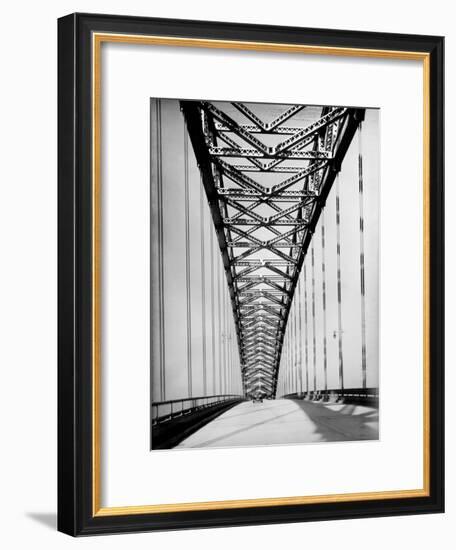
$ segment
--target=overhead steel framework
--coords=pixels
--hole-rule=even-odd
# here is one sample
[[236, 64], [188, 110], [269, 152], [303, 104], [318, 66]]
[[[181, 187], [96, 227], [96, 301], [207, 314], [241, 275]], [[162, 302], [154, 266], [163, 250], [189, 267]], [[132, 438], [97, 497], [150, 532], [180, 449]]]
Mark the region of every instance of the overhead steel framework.
[[[299, 105], [270, 105], [197, 101], [181, 101], [181, 106], [202, 178], [218, 239], [230, 292], [240, 354], [245, 395], [274, 396], [284, 337], [290, 308], [303, 261], [321, 212], [357, 127], [364, 117], [364, 109], [337, 107], [316, 108]], [[274, 116], [270, 120], [271, 114], [267, 107], [273, 107]]]

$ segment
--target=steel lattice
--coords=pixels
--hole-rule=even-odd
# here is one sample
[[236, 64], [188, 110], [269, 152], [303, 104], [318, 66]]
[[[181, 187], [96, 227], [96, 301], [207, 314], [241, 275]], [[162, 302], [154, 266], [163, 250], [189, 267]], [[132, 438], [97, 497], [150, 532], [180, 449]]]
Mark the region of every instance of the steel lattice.
[[[300, 105], [273, 105], [276, 115], [272, 120], [264, 120], [268, 105], [252, 107], [242, 103], [219, 103], [200, 101], [180, 101], [208, 200], [221, 251], [230, 292], [241, 360], [244, 387], [246, 395], [275, 395], [278, 370], [288, 316], [301, 266], [322, 208], [358, 125], [364, 115], [364, 110], [340, 107], [307, 107]], [[303, 117], [306, 109], [311, 113]]]

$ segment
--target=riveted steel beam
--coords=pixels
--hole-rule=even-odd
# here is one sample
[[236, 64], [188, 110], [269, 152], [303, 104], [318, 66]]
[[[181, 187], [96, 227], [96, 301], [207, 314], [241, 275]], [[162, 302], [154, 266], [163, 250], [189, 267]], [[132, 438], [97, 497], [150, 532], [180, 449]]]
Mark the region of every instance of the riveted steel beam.
[[[236, 102], [232, 105], [252, 124], [239, 124], [224, 109], [209, 102], [183, 101], [181, 105], [211, 211], [221, 252], [231, 299], [246, 393], [256, 390], [266, 383], [264, 365], [267, 365], [269, 387], [265, 390], [273, 395], [276, 389], [278, 369], [289, 312], [302, 264], [325, 201], [356, 129], [363, 116], [363, 110], [334, 107], [323, 107], [320, 117], [304, 127], [295, 117], [304, 107], [300, 105], [284, 105], [282, 113], [271, 121], [264, 120], [243, 103]], [[266, 135], [282, 136], [272, 145], [263, 141]], [[262, 179], [266, 173], [274, 174], [274, 184]]]

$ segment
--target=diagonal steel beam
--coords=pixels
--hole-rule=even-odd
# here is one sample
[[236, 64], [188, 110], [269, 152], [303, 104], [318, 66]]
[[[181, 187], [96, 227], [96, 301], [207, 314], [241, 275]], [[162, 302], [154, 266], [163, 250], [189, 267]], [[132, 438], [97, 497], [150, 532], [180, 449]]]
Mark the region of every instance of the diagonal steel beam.
[[[322, 109], [320, 118], [302, 128], [296, 122], [290, 127], [281, 126], [304, 107], [299, 105], [285, 106], [285, 110], [270, 123], [262, 120], [241, 102], [232, 104], [251, 122], [252, 126], [239, 124], [222, 109], [209, 102], [182, 101], [181, 105], [209, 204], [221, 252], [231, 299], [241, 361], [244, 379], [245, 392], [260, 388], [265, 375], [263, 365], [267, 365], [271, 395], [276, 389], [278, 368], [290, 308], [302, 264], [322, 209], [355, 131], [363, 117], [364, 110], [337, 107], [327, 107]], [[279, 182], [266, 187], [248, 175], [255, 172], [261, 174], [269, 172], [279, 175]], [[284, 136], [275, 147], [264, 143], [262, 134]], [[259, 373], [254, 386], [250, 385], [250, 372], [254, 376]], [[272, 233], [273, 237], [264, 239], [264, 229]], [[266, 215], [268, 207], [276, 213]], [[246, 250], [236, 255], [236, 248]], [[262, 254], [263, 258], [259, 260], [254, 256]]]

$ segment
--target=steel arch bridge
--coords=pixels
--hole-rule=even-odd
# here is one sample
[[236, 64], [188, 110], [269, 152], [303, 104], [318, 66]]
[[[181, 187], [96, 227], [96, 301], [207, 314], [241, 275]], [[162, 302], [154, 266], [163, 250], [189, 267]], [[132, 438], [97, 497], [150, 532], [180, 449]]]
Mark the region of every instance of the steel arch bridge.
[[364, 109], [337, 107], [308, 107], [301, 105], [277, 105], [275, 116], [271, 119], [261, 106], [235, 102], [230, 104], [204, 101], [180, 101], [213, 219], [229, 288], [238, 342], [245, 396], [275, 396], [281, 353], [289, 313], [301, 267], [319, 217], [351, 141], [364, 115]]

